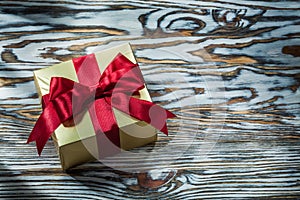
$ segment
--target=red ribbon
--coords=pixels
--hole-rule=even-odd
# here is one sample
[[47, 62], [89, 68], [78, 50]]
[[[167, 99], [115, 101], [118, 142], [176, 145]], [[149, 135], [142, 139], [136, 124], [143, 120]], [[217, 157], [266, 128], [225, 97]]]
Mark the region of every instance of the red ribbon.
[[[137, 64], [133, 63], [121, 54], [117, 55], [115, 59], [109, 64], [96, 83], [92, 80], [100, 74], [99, 69], [94, 54], [92, 54], [78, 59], [73, 59], [73, 61], [80, 83], [61, 77], [55, 77], [51, 78], [49, 94], [43, 96], [43, 111], [36, 123], [28, 139], [27, 143], [35, 141], [39, 155], [40, 155], [46, 143], [53, 132], [57, 129], [59, 125], [71, 119], [75, 116], [82, 115], [84, 111], [89, 110], [95, 131], [95, 133], [104, 133], [116, 146], [120, 147], [119, 134], [119, 130], [112, 108], [115, 108], [139, 120], [146, 122], [167, 135], [168, 133], [166, 123], [166, 119], [175, 117], [174, 114], [151, 102], [131, 97], [139, 93], [139, 91], [145, 87], [143, 78]], [[85, 77], [80, 73], [81, 69], [79, 69], [83, 61], [88, 64], [89, 70], [85, 70]]]

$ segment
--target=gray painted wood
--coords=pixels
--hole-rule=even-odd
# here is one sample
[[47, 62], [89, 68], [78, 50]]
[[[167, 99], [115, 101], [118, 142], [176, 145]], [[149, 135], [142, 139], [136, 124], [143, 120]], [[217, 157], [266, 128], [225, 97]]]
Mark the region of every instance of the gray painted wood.
[[[295, 1], [180, 1], [52, 1], [0, 1], [0, 50], [1, 54], [0, 69], [0, 198], [5, 199], [21, 198], [26, 199], [176, 199], [286, 198], [294, 199], [300, 197], [299, 120], [299, 87], [300, 83], [299, 50], [299, 3]], [[67, 173], [61, 171], [53, 141], [49, 141], [41, 157], [37, 156], [34, 144], [26, 145], [26, 140], [41, 110], [33, 82], [32, 71], [79, 56], [119, 44], [124, 42], [131, 43], [154, 101], [177, 114], [178, 118], [169, 122], [170, 137], [166, 137], [161, 134], [155, 147], [166, 148], [160, 155], [141, 162], [144, 153], [153, 149], [151, 145], [132, 151], [140, 153], [132, 163], [117, 161], [119, 171], [95, 162], [80, 166]], [[150, 166], [156, 170], [147, 173], [139, 173], [139, 168], [146, 168]], [[171, 159], [167, 167], [163, 163]], [[137, 173], [124, 172], [129, 169]], [[170, 173], [162, 173], [168, 168]]]

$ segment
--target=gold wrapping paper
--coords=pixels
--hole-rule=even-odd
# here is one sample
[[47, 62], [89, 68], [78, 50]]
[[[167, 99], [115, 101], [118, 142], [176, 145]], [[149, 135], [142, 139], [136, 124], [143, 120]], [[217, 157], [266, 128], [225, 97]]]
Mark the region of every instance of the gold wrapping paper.
[[[89, 113], [87, 111], [80, 122], [76, 124], [76, 127], [65, 127], [61, 124], [55, 131], [52, 137], [57, 147], [61, 163], [62, 169], [65, 170], [72, 167], [98, 158], [98, 149], [99, 147], [101, 152], [101, 146], [98, 147], [94, 130]], [[157, 136], [154, 128], [150, 126], [146, 126], [144, 122], [135, 119], [116, 109], [113, 109], [117, 123], [120, 129], [120, 142], [122, 150], [129, 150], [136, 147], [143, 146], [156, 140]], [[34, 80], [40, 98], [44, 95], [49, 93], [49, 89], [51, 77], [64, 77], [72, 80], [78, 82], [77, 76], [72, 61], [67, 61], [50, 67], [34, 71]], [[131, 62], [136, 63], [136, 61], [131, 48], [129, 44], [124, 44], [119, 46], [95, 53], [95, 55], [101, 74], [105, 69], [107, 65], [113, 60], [118, 53], [121, 53], [128, 58]], [[152, 101], [146, 87], [140, 91], [140, 98], [144, 100]], [[86, 144], [88, 144], [89, 148], [86, 148]]]

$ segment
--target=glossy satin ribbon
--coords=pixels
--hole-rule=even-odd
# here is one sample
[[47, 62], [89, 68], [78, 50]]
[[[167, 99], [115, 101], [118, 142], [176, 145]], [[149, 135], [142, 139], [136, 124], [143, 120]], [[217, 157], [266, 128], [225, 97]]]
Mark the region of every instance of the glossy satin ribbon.
[[[92, 122], [96, 133], [104, 133], [116, 146], [120, 147], [119, 134], [119, 129], [112, 108], [115, 108], [139, 120], [144, 121], [166, 134], [168, 134], [166, 123], [166, 119], [175, 117], [174, 114], [151, 102], [132, 97], [132, 95], [137, 95], [139, 90], [144, 88], [144, 81], [137, 64], [133, 63], [121, 54], [117, 55], [113, 61], [109, 64], [101, 76], [94, 54], [77, 59], [73, 59], [73, 63], [80, 83], [61, 77], [55, 77], [51, 78], [49, 94], [43, 96], [43, 111], [36, 123], [28, 139], [27, 143], [35, 141], [39, 155], [40, 155], [46, 143], [53, 132], [57, 129], [59, 125], [73, 118], [73, 116], [78, 116], [88, 110], [90, 113]], [[89, 67], [88, 71], [84, 70], [84, 74], [81, 74], [80, 66], [84, 64]], [[96, 76], [98, 81], [94, 82]]]

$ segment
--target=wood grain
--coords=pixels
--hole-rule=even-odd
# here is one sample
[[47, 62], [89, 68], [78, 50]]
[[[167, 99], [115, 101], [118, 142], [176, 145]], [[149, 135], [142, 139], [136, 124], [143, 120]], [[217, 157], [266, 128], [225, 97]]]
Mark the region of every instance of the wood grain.
[[[1, 54], [0, 69], [0, 199], [168, 199], [244, 199], [248, 198], [271, 199], [297, 199], [300, 195], [300, 134], [300, 97], [299, 21], [300, 10], [298, 1], [236, 1], [222, 0], [193, 1], [167, 0], [144, 1], [133, 0], [127, 1], [37, 1], [0, 1], [0, 50]], [[119, 170], [104, 166], [97, 162], [89, 163], [78, 167], [66, 173], [62, 172], [53, 142], [49, 141], [41, 157], [38, 157], [33, 144], [25, 145], [27, 138], [41, 110], [33, 82], [32, 71], [82, 55], [113, 46], [126, 42], [131, 43], [154, 101], [177, 114], [178, 118], [169, 122], [170, 137], [161, 136], [154, 147], [166, 149], [158, 156], [144, 159], [143, 155], [153, 149], [151, 145], [134, 150], [139, 155], [129, 164], [120, 158], [110, 162], [115, 162]], [[138, 174], [139, 169], [150, 167], [153, 171]], [[126, 172], [129, 168], [133, 173]], [[167, 169], [172, 169], [170, 174]]]

